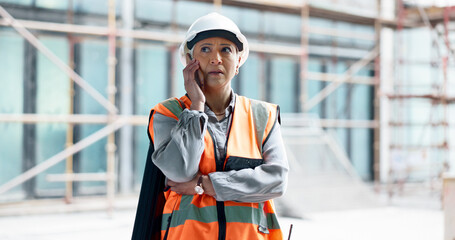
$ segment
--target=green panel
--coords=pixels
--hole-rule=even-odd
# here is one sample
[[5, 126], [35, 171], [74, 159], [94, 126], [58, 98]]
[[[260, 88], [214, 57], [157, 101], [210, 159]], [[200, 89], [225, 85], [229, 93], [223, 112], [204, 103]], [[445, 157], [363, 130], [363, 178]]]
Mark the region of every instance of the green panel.
[[250, 55], [244, 64], [239, 69], [240, 78], [236, 80], [240, 80], [239, 84], [241, 90], [239, 94], [253, 99], [264, 100], [266, 99], [260, 99], [260, 95], [261, 83], [260, 78], [261, 74], [260, 63], [260, 59], [257, 54], [250, 53]]
[[[69, 92], [70, 80], [65, 73], [47, 58], [43, 54], [39, 53], [37, 57], [37, 93], [36, 112], [39, 114], [68, 114], [70, 105]], [[54, 123], [43, 123], [36, 126], [36, 160], [38, 164], [60, 152], [65, 149], [67, 125]], [[69, 53], [69, 46], [66, 38], [40, 38], [40, 41], [58, 57], [66, 63], [68, 63]], [[65, 172], [65, 162], [62, 162], [39, 174], [36, 179], [37, 189], [54, 189], [58, 188], [63, 189], [65, 186], [64, 182], [49, 182], [45, 180], [46, 174], [60, 174]]]
[[[96, 41], [85, 41], [80, 45], [81, 52], [80, 69], [82, 77], [93, 87], [105, 97], [107, 98], [106, 88], [107, 90], [108, 70], [107, 62], [108, 54], [108, 48], [107, 43]], [[107, 160], [106, 150], [107, 138], [105, 137], [80, 152], [80, 171], [85, 173], [88, 172], [106, 172], [106, 158]], [[81, 89], [80, 100], [81, 114], [105, 114], [108, 112], [87, 93]], [[80, 133], [82, 139], [94, 133], [104, 127], [104, 125], [89, 125], [80, 125]], [[106, 184], [103, 182], [81, 182], [81, 186], [102, 186]]]
[[296, 64], [292, 59], [286, 58], [277, 58], [272, 60], [272, 72], [270, 88], [270, 102], [280, 105], [281, 112], [294, 112], [297, 97], [296, 94], [295, 70]]
[[[275, 214], [268, 213], [266, 214], [261, 210], [257, 208], [253, 208], [241, 206], [226, 206], [225, 209], [226, 218], [226, 222], [249, 223], [259, 225], [262, 213], [266, 219], [268, 229], [280, 229], [279, 223]], [[217, 210], [216, 206], [210, 206], [199, 208], [192, 204], [183, 208], [183, 210], [181, 206], [179, 210], [173, 210], [172, 217], [170, 227], [176, 227], [185, 223], [186, 220], [196, 220], [203, 223], [211, 223], [217, 221]], [[161, 230], [166, 230], [169, 217], [172, 215], [170, 214], [163, 214]], [[193, 198], [189, 195], [183, 195], [183, 197]]]
[[[0, 74], [1, 72], [0, 83], [1, 86], [0, 91], [0, 114], [21, 114], [23, 111], [23, 92], [24, 44], [23, 40], [19, 35], [0, 30]], [[0, 123], [0, 185], [1, 185], [22, 173], [22, 151], [23, 131], [22, 124], [16, 123]], [[9, 193], [21, 191], [21, 186], [9, 191]]]

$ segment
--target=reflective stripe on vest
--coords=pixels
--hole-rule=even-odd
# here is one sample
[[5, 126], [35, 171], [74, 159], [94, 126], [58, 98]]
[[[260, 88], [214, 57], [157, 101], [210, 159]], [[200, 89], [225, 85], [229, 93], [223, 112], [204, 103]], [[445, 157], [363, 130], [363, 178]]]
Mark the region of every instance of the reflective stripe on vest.
[[[243, 203], [230, 201], [218, 202], [212, 197], [208, 195], [181, 195], [169, 190], [165, 193], [166, 203], [163, 211], [162, 232], [162, 239], [168, 229], [167, 239], [171, 240], [178, 239], [271, 239], [282, 239], [282, 234], [274, 210], [273, 202], [271, 200], [261, 203]], [[212, 172], [218, 171], [239, 170], [247, 168], [255, 168], [263, 163], [262, 154], [262, 147], [274, 125], [279, 114], [277, 105], [249, 99], [241, 96], [237, 96], [226, 143], [226, 158], [223, 165], [216, 167], [217, 159], [214, 142], [208, 130], [204, 136], [204, 147], [199, 166], [200, 172], [205, 175]], [[171, 98], [155, 106], [154, 111], [177, 120], [184, 108], [189, 108], [191, 101], [184, 95], [181, 99]], [[153, 128], [153, 115], [149, 124], [149, 133], [154, 141]]]

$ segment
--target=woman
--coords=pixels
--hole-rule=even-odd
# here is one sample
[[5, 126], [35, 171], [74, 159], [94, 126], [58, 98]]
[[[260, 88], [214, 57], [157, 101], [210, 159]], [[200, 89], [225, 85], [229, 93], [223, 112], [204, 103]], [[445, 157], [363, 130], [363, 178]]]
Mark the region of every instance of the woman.
[[185, 89], [187, 94], [179, 99], [173, 98], [159, 104], [152, 109], [149, 131], [155, 150], [152, 156], [153, 163], [160, 169], [167, 179], [166, 199], [162, 216], [161, 239], [282, 239], [282, 234], [276, 217], [271, 199], [283, 195], [287, 181], [288, 166], [280, 131], [278, 106], [236, 95], [231, 88], [231, 82], [248, 56], [248, 42], [231, 20], [217, 13], [211, 13], [196, 20], [189, 29], [180, 49], [182, 60], [186, 65], [183, 71]]

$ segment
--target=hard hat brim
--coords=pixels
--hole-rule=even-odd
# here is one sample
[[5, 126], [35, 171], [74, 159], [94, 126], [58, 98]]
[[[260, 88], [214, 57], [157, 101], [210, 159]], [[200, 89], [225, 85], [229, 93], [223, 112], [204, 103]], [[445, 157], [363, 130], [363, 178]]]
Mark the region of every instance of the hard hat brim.
[[187, 45], [188, 49], [192, 49], [196, 43], [204, 39], [210, 38], [213, 37], [219, 37], [224, 38], [234, 43], [239, 51], [243, 51], [243, 44], [234, 33], [221, 29], [217, 29], [213, 30], [209, 30], [198, 33], [195, 37], [187, 42]]

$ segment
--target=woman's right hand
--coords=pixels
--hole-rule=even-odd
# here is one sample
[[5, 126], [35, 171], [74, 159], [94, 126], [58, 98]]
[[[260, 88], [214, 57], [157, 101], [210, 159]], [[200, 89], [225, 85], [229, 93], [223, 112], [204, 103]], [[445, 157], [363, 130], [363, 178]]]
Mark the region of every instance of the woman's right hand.
[[[192, 103], [190, 108], [191, 110], [204, 111], [204, 107], [206, 99], [203, 92], [204, 86], [204, 82], [203, 75], [200, 70], [198, 72], [199, 67], [199, 61], [195, 59], [191, 60], [187, 53], [186, 58], [188, 64], [183, 70], [184, 82], [184, 86], [187, 93]], [[199, 78], [201, 84], [201, 88], [196, 81], [196, 73]]]

